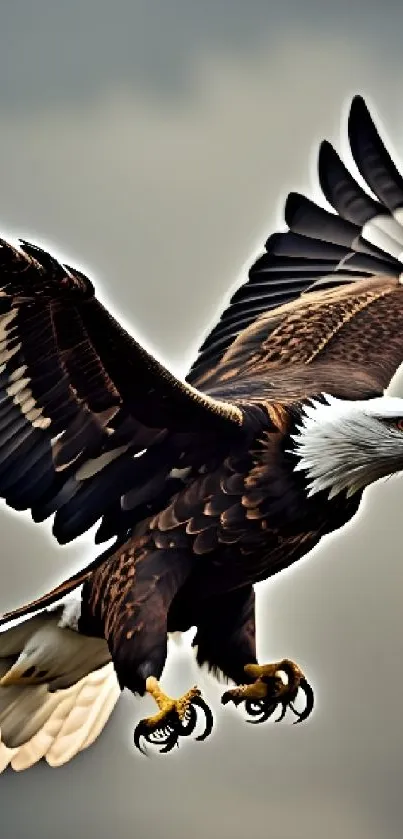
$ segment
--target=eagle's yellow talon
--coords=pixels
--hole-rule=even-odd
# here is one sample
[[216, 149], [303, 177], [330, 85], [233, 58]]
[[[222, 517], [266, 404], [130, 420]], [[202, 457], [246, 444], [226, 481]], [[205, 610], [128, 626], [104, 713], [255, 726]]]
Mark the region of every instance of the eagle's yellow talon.
[[165, 753], [171, 750], [177, 744], [180, 736], [188, 736], [193, 733], [197, 722], [197, 708], [203, 709], [206, 719], [206, 724], [204, 732], [197, 736], [196, 740], [204, 740], [211, 732], [213, 725], [213, 719], [210, 709], [201, 696], [201, 691], [195, 686], [178, 699], [174, 699], [168, 696], [162, 691], [158, 682], [154, 677], [149, 677], [146, 682], [146, 691], [154, 698], [160, 710], [154, 715], [140, 721], [135, 731], [134, 738], [135, 744], [140, 751], [144, 751], [141, 745], [141, 737], [150, 744], [163, 746], [160, 751]]
[[[236, 706], [244, 702], [246, 711], [249, 717], [254, 717], [248, 721], [258, 723], [266, 721], [274, 712], [278, 704], [282, 706], [282, 710], [277, 722], [284, 718], [288, 706], [297, 718], [296, 722], [300, 722], [308, 717], [313, 710], [314, 702], [314, 697], [312, 689], [298, 665], [286, 658], [281, 661], [269, 665], [247, 664], [244, 669], [247, 675], [254, 678], [254, 682], [236, 687], [225, 692], [222, 697], [222, 705], [232, 701]], [[303, 712], [299, 712], [295, 709], [293, 703], [301, 687], [306, 697], [306, 706]], [[287, 676], [287, 683], [281, 677], [281, 672]]]

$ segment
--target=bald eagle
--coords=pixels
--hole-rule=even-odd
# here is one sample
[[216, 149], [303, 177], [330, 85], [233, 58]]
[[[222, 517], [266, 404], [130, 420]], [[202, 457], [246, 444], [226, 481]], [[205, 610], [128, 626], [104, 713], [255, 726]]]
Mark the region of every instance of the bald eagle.
[[[123, 689], [154, 697], [158, 711], [138, 724], [134, 738], [139, 749], [155, 743], [166, 753], [186, 735], [206, 739], [213, 725], [212, 712], [196, 686], [179, 698], [168, 697], [161, 685], [169, 633], [195, 629], [196, 660], [235, 684], [223, 693], [222, 702], [243, 706], [251, 721], [260, 722], [290, 710], [300, 722], [314, 709], [313, 688], [298, 665], [286, 658], [270, 664], [259, 663], [256, 655], [254, 586], [304, 557], [325, 535], [342, 527], [358, 510], [365, 487], [403, 468], [403, 401], [383, 394], [403, 359], [403, 292], [400, 257], [403, 251], [403, 180], [383, 143], [362, 97], [356, 96], [349, 111], [348, 134], [353, 158], [368, 191], [359, 185], [328, 141], [320, 146], [318, 169], [322, 193], [332, 209], [324, 209], [300, 194], [290, 193], [285, 204], [286, 231], [273, 234], [203, 345], [185, 381], [176, 378], [128, 334], [100, 302], [89, 279], [32, 244], [0, 242], [0, 495], [11, 508], [30, 511], [35, 523], [53, 517], [53, 535], [60, 544], [69, 543], [99, 522], [96, 543], [109, 542], [99, 557], [44, 596], [2, 617], [0, 640], [0, 767], [26, 768], [42, 758], [58, 766], [91, 744], [103, 729]], [[299, 691], [306, 695], [302, 711], [294, 705]]]

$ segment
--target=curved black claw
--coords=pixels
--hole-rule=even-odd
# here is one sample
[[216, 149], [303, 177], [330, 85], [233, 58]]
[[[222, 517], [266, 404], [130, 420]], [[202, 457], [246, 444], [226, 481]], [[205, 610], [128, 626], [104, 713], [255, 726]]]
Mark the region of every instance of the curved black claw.
[[304, 710], [300, 712], [295, 709], [292, 698], [287, 702], [293, 714], [297, 717], [293, 724], [299, 723], [307, 719], [313, 711], [314, 705], [314, 693], [311, 686], [304, 676], [300, 680], [299, 687], [305, 695], [306, 703]]
[[201, 734], [194, 738], [199, 741], [205, 740], [211, 733], [214, 721], [212, 713], [208, 705], [199, 695], [194, 695], [190, 701], [182, 717], [175, 706], [165, 714], [158, 724], [153, 723], [152, 718], [141, 720], [134, 731], [134, 743], [141, 753], [147, 756], [147, 751], [142, 745], [142, 740], [152, 746], [160, 746], [159, 753], [169, 753], [175, 746], [179, 746], [179, 738], [190, 736], [195, 730], [198, 719], [198, 707], [205, 713], [205, 727]]
[[198, 741], [204, 741], [211, 733], [213, 728], [214, 722], [214, 718], [211, 709], [205, 701], [201, 696], [195, 696], [192, 701], [191, 709], [195, 716], [195, 723], [192, 730], [194, 729], [197, 719], [197, 713], [192, 706], [196, 706], [200, 708], [204, 713], [205, 717], [205, 726], [204, 730], [201, 734], [197, 735], [195, 739]]
[[142, 754], [147, 755], [147, 750], [142, 745], [142, 739], [151, 746], [161, 746], [160, 752], [165, 753], [171, 751], [177, 743], [179, 736], [179, 728], [181, 721], [172, 714], [167, 714], [163, 722], [159, 727], [152, 727], [148, 724], [148, 720], [141, 720], [134, 731], [134, 744]]
[[247, 722], [254, 724], [259, 724], [267, 721], [273, 714], [277, 707], [277, 703], [273, 701], [269, 702], [266, 700], [246, 700], [245, 705], [245, 710], [248, 718]]
[[[279, 705], [281, 709], [280, 715], [273, 721], [282, 722], [289, 708], [297, 719], [293, 723], [300, 723], [309, 717], [314, 707], [314, 693], [311, 686], [303, 675], [296, 677], [293, 672], [293, 678], [289, 678], [289, 682], [286, 686], [279, 677], [265, 679], [267, 690], [266, 696], [254, 697], [247, 694], [248, 688], [228, 690], [221, 696], [222, 705], [232, 701], [236, 707], [244, 702], [248, 722], [254, 724], [265, 723], [273, 714]], [[305, 708], [299, 712], [294, 705], [300, 688], [304, 692], [306, 701]]]

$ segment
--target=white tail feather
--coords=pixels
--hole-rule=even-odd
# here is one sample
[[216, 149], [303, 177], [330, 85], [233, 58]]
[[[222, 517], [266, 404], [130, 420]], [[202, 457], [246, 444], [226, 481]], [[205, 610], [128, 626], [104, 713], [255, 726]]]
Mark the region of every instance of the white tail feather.
[[[31, 767], [44, 758], [51, 767], [58, 767], [72, 760], [78, 753], [91, 745], [102, 732], [120, 696], [120, 691], [112, 662], [99, 670], [89, 674], [76, 684], [66, 689], [50, 694], [46, 706], [49, 712], [38, 731], [29, 739], [16, 748], [9, 748], [1, 741], [0, 746], [0, 773], [9, 766], [16, 771], [22, 771]], [[16, 703], [14, 711], [17, 715], [23, 711], [24, 701], [23, 695], [28, 688], [20, 688], [21, 698], [20, 709]]]
[[114, 670], [113, 665], [109, 664], [103, 670], [92, 673], [81, 683], [80, 690], [69, 714], [64, 721], [57, 737], [54, 741], [46, 757], [48, 764], [55, 767], [70, 761], [76, 754], [91, 745], [100, 734], [109, 718], [120, 696], [120, 690]]
[[66, 603], [60, 608], [36, 615], [16, 625], [5, 628], [0, 634], [0, 773], [9, 766], [17, 771], [26, 770], [43, 759], [52, 767], [61, 766], [74, 758], [78, 753], [92, 744], [102, 732], [120, 696], [120, 689], [106, 643], [103, 639], [91, 638], [74, 631], [70, 613], [72, 604]]

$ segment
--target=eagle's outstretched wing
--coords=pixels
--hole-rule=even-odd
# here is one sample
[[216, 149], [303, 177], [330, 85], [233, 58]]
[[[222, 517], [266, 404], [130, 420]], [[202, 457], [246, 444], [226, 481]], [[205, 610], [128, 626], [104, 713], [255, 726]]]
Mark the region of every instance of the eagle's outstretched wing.
[[[212, 399], [175, 378], [127, 333], [96, 298], [91, 282], [79, 272], [62, 265], [43, 251], [24, 242], [20, 249], [0, 240], [0, 495], [16, 510], [31, 509], [34, 520], [42, 521], [55, 512], [54, 533], [59, 542], [65, 543], [84, 532], [99, 519], [107, 506], [130, 488], [132, 494], [138, 486], [144, 495], [144, 484], [151, 480], [150, 496], [158, 492], [172, 466], [186, 466], [188, 457], [193, 464], [199, 450], [202, 458], [208, 456], [210, 446], [215, 455], [218, 441], [230, 441], [240, 430], [243, 415], [235, 406]], [[146, 449], [148, 458], [135, 458]]]
[[317, 366], [348, 365], [355, 376], [366, 375], [368, 382], [368, 396], [381, 394], [403, 360], [403, 292], [400, 279], [403, 268], [400, 258], [403, 252], [403, 179], [385, 148], [362, 97], [353, 100], [349, 116], [348, 131], [352, 155], [360, 173], [376, 197], [366, 192], [356, 181], [328, 142], [321, 143], [318, 165], [320, 183], [324, 195], [335, 211], [326, 210], [302, 195], [291, 193], [286, 200], [285, 218], [289, 231], [272, 235], [266, 243], [266, 252], [252, 265], [247, 282], [236, 291], [217, 325], [206, 339], [188, 377], [188, 382], [213, 394], [230, 393], [236, 398], [239, 381], [252, 390], [252, 382], [273, 381], [273, 397], [286, 397], [289, 384], [300, 365], [313, 365], [305, 380], [306, 396], [314, 391]]

